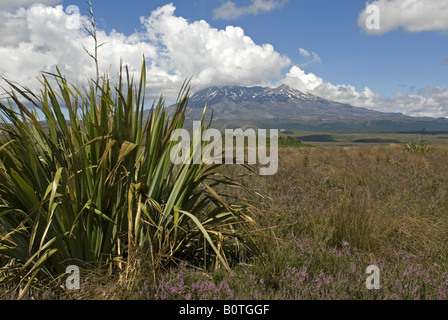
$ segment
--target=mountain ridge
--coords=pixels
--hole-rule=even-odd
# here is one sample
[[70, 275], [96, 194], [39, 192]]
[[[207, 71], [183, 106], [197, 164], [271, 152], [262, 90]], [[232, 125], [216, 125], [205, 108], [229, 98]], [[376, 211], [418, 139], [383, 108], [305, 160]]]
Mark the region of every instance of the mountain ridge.
[[252, 87], [236, 86], [213, 86], [199, 90], [191, 95], [187, 107], [187, 120], [198, 120], [202, 118], [203, 108], [207, 105], [207, 118], [213, 113], [214, 123], [224, 124], [232, 126], [275, 127], [289, 129], [301, 129], [305, 127], [309, 130], [319, 130], [323, 128], [327, 130], [357, 131], [364, 130], [420, 130], [424, 128], [428, 130], [448, 130], [448, 119], [424, 117], [413, 117], [400, 113], [382, 112], [325, 99], [312, 94], [303, 92], [285, 84], [275, 88], [256, 86]]
[[[293, 119], [302, 120], [329, 120], [358, 118], [360, 117], [372, 119], [396, 118], [409, 117], [399, 113], [390, 113], [382, 112], [360, 107], [355, 107], [348, 104], [336, 102], [294, 89], [287, 85], [282, 85], [276, 88], [263, 87], [259, 86], [251, 87], [235, 86], [209, 87], [198, 91], [190, 97], [188, 108], [194, 109], [198, 108], [202, 110], [205, 105], [215, 110], [214, 114], [216, 119], [227, 118], [227, 119], [240, 118], [243, 116], [248, 120], [289, 120]], [[245, 114], [244, 111], [250, 112], [251, 114]], [[258, 111], [253, 115], [252, 111]]]

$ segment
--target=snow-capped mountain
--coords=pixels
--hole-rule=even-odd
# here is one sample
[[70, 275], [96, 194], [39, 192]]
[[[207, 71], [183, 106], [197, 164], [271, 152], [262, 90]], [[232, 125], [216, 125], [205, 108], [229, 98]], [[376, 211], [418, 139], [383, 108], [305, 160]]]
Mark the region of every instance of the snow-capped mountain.
[[276, 88], [262, 87], [224, 86], [220, 87], [214, 86], [200, 90], [191, 95], [187, 107], [187, 126], [191, 125], [191, 121], [200, 120], [203, 113], [203, 108], [207, 103], [207, 120], [213, 111], [213, 122], [215, 126], [251, 126], [321, 131], [330, 132], [342, 132], [395, 131], [399, 130], [410, 131], [420, 131], [425, 127], [427, 131], [436, 130], [448, 131], [448, 119], [421, 118], [406, 116], [400, 113], [386, 113], [327, 100], [317, 96], [297, 90], [286, 85], [282, 85]]
[[207, 100], [209, 105], [221, 102], [225, 98], [234, 103], [255, 102], [259, 103], [270, 102], [285, 102], [316, 101], [319, 97], [293, 89], [285, 84], [275, 89], [259, 87], [243, 87], [239, 86], [211, 87], [202, 90], [196, 93], [191, 97], [190, 102], [195, 105], [200, 104]]
[[286, 85], [282, 85], [276, 88], [260, 87], [225, 86], [221, 87], [212, 87], [206, 88], [197, 92], [190, 97], [188, 108], [190, 111], [189, 119], [199, 118], [206, 103], [209, 111], [213, 108], [214, 114], [214, 119], [222, 119], [231, 120], [233, 119], [255, 121], [266, 120], [317, 120], [321, 121], [334, 120], [368, 118], [370, 119], [399, 118], [404, 116], [396, 113], [384, 113], [367, 109], [331, 101], [292, 88]]

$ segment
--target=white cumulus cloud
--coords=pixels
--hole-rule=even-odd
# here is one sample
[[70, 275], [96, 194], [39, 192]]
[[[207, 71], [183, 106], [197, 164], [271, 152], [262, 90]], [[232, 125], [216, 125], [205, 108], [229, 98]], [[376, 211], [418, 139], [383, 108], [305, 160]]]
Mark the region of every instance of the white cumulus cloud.
[[[245, 85], [266, 84], [268, 78], [279, 78], [283, 68], [289, 66], [291, 62], [289, 58], [276, 52], [271, 44], [258, 45], [238, 27], [228, 26], [224, 31], [213, 28], [203, 20], [191, 22], [174, 14], [175, 8], [171, 3], [153, 11], [149, 17], [142, 17], [141, 22], [147, 29], [146, 33], [127, 36], [115, 31], [107, 34], [102, 30], [98, 30], [98, 40], [107, 43], [99, 49], [99, 59], [102, 72], [110, 71], [112, 76], [117, 76], [121, 57], [137, 77], [141, 64], [143, 53], [147, 59], [148, 87], [150, 94], [163, 94], [167, 99], [174, 100], [185, 78], [193, 77], [192, 83], [196, 89], [214, 84], [227, 85], [238, 83]], [[57, 65], [71, 80], [79, 81], [95, 75], [94, 61], [83, 51], [83, 45], [91, 51], [94, 44], [90, 36], [81, 28], [72, 30], [65, 26], [69, 16], [61, 5], [54, 7], [37, 4], [27, 9], [22, 8], [13, 12], [0, 11], [0, 74], [34, 89], [40, 85], [36, 78], [43, 71], [54, 71]], [[81, 15], [81, 24], [88, 24], [87, 17]]]
[[448, 87], [443, 86], [433, 87], [427, 87], [419, 90], [417, 94], [405, 94], [398, 92], [395, 97], [390, 98], [374, 92], [366, 86], [363, 91], [359, 91], [355, 86], [347, 84], [333, 84], [325, 81], [321, 78], [312, 73], [307, 73], [298, 66], [292, 66], [284, 78], [278, 83], [287, 84], [296, 89], [316, 95], [329, 100], [350, 104], [354, 106], [367, 108], [383, 112], [395, 112], [399, 111], [407, 115], [415, 116], [448, 117], [448, 106], [445, 101], [448, 101]]
[[32, 5], [41, 3], [39, 4], [53, 5], [62, 2], [62, 0], [2, 0], [0, 3], [0, 10], [7, 9], [23, 7], [27, 7]]
[[276, 52], [273, 46], [269, 44], [258, 45], [254, 43], [252, 39], [244, 34], [244, 30], [239, 27], [227, 26], [223, 31], [213, 28], [203, 20], [190, 22], [183, 18], [174, 16], [175, 7], [170, 4], [156, 10], [147, 18], [141, 18], [146, 27], [149, 39], [158, 44], [160, 55], [163, 59], [164, 68], [180, 79], [193, 75], [194, 84], [199, 87], [212, 85], [226, 85], [238, 83], [242, 85], [250, 85], [261, 84], [269, 78], [276, 78], [281, 77], [282, 68], [289, 66], [291, 62], [289, 58]]
[[444, 32], [448, 31], [448, 1], [444, 0], [376, 0], [371, 2], [366, 3], [366, 8], [371, 5], [376, 6], [379, 10], [379, 29], [371, 28], [366, 26], [366, 22], [373, 13], [364, 9], [359, 15], [357, 24], [369, 34], [375, 34], [379, 35], [401, 28], [408, 32], [439, 31]]
[[[72, 81], [80, 83], [89, 77], [93, 77], [95, 73], [95, 67], [93, 61], [83, 50], [83, 44], [88, 50], [93, 50], [93, 40], [82, 28], [72, 29], [66, 27], [67, 21], [70, 17], [63, 9], [62, 5], [53, 7], [40, 4], [36, 4], [27, 9], [21, 8], [12, 12], [0, 11], [0, 57], [0, 75], [32, 89], [37, 89], [41, 85], [36, 78], [43, 72], [55, 72], [56, 66]], [[108, 71], [111, 66], [111, 75], [115, 76], [118, 74], [120, 58], [134, 68], [141, 64], [144, 53], [148, 58], [156, 59], [156, 51], [153, 45], [141, 41], [134, 36], [125, 36], [116, 32], [108, 34], [98, 29], [98, 37], [100, 42], [108, 42], [100, 50], [100, 66], [103, 71]], [[80, 16], [80, 25], [89, 24], [86, 16]], [[15, 30], [12, 37], [10, 30]]]
[[244, 15], [257, 15], [263, 12], [268, 12], [278, 8], [282, 8], [288, 0], [280, 0], [282, 1], [274, 0], [252, 0], [252, 3], [248, 6], [244, 6], [238, 7], [233, 1], [228, 1], [219, 7], [214, 9], [214, 19], [234, 20], [239, 18]]

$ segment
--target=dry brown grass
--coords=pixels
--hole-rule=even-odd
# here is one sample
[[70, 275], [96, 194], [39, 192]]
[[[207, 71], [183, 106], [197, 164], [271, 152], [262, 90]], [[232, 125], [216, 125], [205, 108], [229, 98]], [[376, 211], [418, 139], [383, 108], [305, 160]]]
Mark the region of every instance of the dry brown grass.
[[279, 223], [285, 221], [301, 221], [289, 229], [282, 229], [284, 236], [290, 231], [296, 234], [306, 234], [324, 239], [331, 245], [339, 245], [345, 241], [358, 248], [378, 254], [386, 250], [395, 250], [397, 246], [404, 247], [413, 252], [444, 249], [448, 239], [448, 217], [447, 213], [448, 195], [448, 147], [437, 147], [427, 154], [405, 153], [397, 144], [386, 147], [361, 147], [283, 148], [279, 154], [279, 170], [277, 174], [269, 177], [253, 176], [247, 183], [274, 200], [263, 208], [273, 213], [271, 223]]

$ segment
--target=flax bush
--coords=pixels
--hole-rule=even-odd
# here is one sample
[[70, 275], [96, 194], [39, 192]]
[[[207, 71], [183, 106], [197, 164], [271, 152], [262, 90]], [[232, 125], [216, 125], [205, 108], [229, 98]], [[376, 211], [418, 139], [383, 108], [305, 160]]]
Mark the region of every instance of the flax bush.
[[[77, 265], [83, 268], [107, 268], [123, 270], [127, 279], [132, 278], [144, 255], [154, 268], [182, 260], [198, 265], [228, 268], [232, 261], [243, 253], [254, 249], [249, 237], [253, 223], [251, 206], [243, 201], [232, 203], [214, 190], [215, 186], [241, 187], [230, 179], [215, 172], [219, 165], [207, 166], [203, 163], [174, 165], [170, 160], [170, 153], [178, 142], [170, 139], [172, 133], [183, 126], [189, 93], [188, 81], [181, 88], [174, 111], [170, 115], [162, 97], [154, 102], [148, 116], [144, 118], [146, 69], [143, 61], [139, 83], [135, 84], [128, 72], [121, 69], [118, 83], [114, 87], [105, 75], [101, 85], [94, 81], [83, 91], [69, 83], [60, 73], [42, 75], [42, 88], [39, 95], [8, 81], [12, 88], [7, 104], [0, 104], [1, 129], [0, 138], [0, 224], [3, 229], [0, 240], [0, 255], [11, 263], [0, 275], [2, 280], [27, 279], [27, 287], [44, 277], [53, 278], [64, 273], [67, 265]], [[36, 112], [30, 111], [29, 104], [45, 115], [42, 122]], [[201, 124], [203, 131], [211, 125], [202, 116]]]

